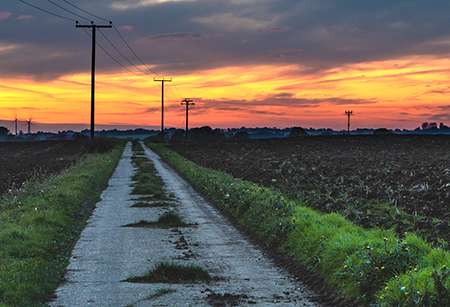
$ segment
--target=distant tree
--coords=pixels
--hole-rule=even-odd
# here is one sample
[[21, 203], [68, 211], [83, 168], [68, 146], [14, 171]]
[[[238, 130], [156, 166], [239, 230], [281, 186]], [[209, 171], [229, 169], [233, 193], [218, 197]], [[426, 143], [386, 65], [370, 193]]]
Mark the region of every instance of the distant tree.
[[181, 129], [179, 129], [173, 133], [170, 139], [172, 141], [184, 141], [186, 139], [185, 136], [185, 131]]
[[9, 133], [10, 132], [9, 129], [5, 128], [7, 127], [0, 126], [0, 136], [7, 136]]
[[234, 140], [249, 140], [250, 138], [249, 134], [247, 133], [249, 132], [243, 131], [239, 131], [241, 132], [237, 132], [233, 137]]
[[394, 133], [385, 128], [378, 128], [380, 129], [376, 129], [373, 133], [375, 135], [390, 135]]
[[438, 126], [436, 122], [431, 122], [433, 123], [429, 123], [428, 128], [429, 129], [438, 129]]
[[422, 128], [422, 130], [426, 130], [429, 129], [429, 125], [428, 122], [423, 122], [421, 126]]
[[200, 128], [194, 128], [190, 129], [189, 134], [189, 139], [194, 140], [221, 140], [225, 139], [225, 137], [223, 133], [216, 129], [214, 130], [210, 127], [208, 126], [204, 126]]
[[303, 137], [308, 136], [308, 134], [304, 128], [300, 127], [293, 127], [289, 135], [289, 137]]

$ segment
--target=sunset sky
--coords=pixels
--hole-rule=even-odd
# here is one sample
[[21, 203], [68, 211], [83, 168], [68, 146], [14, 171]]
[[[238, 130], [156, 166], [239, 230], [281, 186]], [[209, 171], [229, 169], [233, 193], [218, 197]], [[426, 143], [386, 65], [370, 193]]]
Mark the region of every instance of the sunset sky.
[[[14, 117], [24, 120], [32, 118], [33, 130], [87, 129], [90, 118], [90, 81], [91, 39], [83, 29], [75, 27], [75, 19], [82, 24], [107, 24], [110, 19], [116, 28], [100, 30], [97, 34], [98, 42], [116, 61], [97, 47], [96, 118], [97, 128], [159, 127], [161, 114], [161, 82], [154, 82], [152, 78], [173, 78], [173, 83], [166, 83], [165, 123], [167, 127], [184, 128], [185, 108], [180, 105], [182, 98], [192, 98], [195, 103], [190, 112], [189, 126], [234, 127], [291, 127], [347, 129], [346, 109], [354, 111], [351, 128], [416, 128], [424, 121], [450, 124], [450, 2], [407, 0], [388, 1], [334, 0], [48, 0], [22, 0], [35, 6], [68, 19], [56, 17], [16, 0], [7, 0], [0, 6], [0, 124], [12, 130]], [[120, 37], [118, 32], [145, 64], [141, 63]], [[20, 129], [26, 131], [26, 123], [20, 122]], [[91, 16], [87, 12], [106, 20]]]

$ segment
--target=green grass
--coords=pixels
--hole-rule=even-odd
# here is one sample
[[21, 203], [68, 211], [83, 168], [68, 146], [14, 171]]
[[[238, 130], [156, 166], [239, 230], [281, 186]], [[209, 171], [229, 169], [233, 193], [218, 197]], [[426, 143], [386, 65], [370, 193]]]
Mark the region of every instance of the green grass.
[[188, 227], [193, 225], [194, 224], [189, 224], [183, 221], [179, 214], [173, 211], [169, 211], [160, 216], [158, 220], [155, 222], [150, 222], [141, 220], [141, 221], [123, 226], [124, 227], [136, 227], [161, 228], [167, 228], [184, 227]]
[[450, 299], [450, 275], [447, 269], [450, 265], [450, 254], [442, 249], [433, 248], [422, 239], [411, 233], [402, 238], [398, 237], [393, 230], [365, 229], [354, 224], [337, 214], [322, 214], [307, 207], [302, 203], [288, 199], [280, 192], [249, 182], [236, 179], [226, 173], [201, 167], [160, 145], [147, 143], [210, 199], [227, 212], [240, 224], [276, 248], [301, 262], [311, 270], [316, 272], [347, 296], [354, 299], [362, 305], [387, 306], [446, 306]]
[[178, 284], [201, 283], [206, 283], [210, 281], [211, 277], [208, 271], [201, 267], [193, 265], [185, 265], [163, 262], [157, 264], [154, 269], [148, 272], [142, 276], [136, 277], [132, 277], [124, 281], [136, 283], [161, 283]]
[[[152, 200], [167, 200], [168, 198], [163, 190], [163, 183], [161, 179], [157, 174], [157, 172], [153, 165], [146, 156], [136, 155], [140, 151], [136, 151], [132, 157], [132, 162], [135, 166], [137, 168], [136, 173], [132, 178], [134, 182], [132, 186], [133, 186], [132, 195], [144, 195]], [[143, 152], [142, 146], [138, 142], [136, 146], [133, 142], [133, 147], [137, 150], [140, 148]]]
[[64, 174], [51, 178], [42, 183], [28, 182], [17, 194], [11, 193], [5, 196], [0, 204], [0, 306], [45, 306], [44, 302], [50, 298], [61, 281], [73, 247], [102, 190], [106, 187], [110, 176], [114, 170], [121, 155], [124, 143], [117, 148], [107, 153], [88, 155], [74, 167]]
[[138, 201], [130, 207], [137, 208], [147, 208], [164, 207], [169, 206], [170, 203], [158, 201], [159, 202]]

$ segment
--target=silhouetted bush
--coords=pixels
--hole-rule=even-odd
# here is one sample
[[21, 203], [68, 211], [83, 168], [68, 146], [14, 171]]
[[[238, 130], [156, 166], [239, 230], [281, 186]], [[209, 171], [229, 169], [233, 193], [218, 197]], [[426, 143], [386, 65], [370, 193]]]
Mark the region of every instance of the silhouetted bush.
[[89, 141], [88, 146], [88, 151], [91, 153], [104, 153], [109, 151], [115, 148], [120, 142], [124, 142], [123, 140], [108, 138], [106, 138], [98, 137], [94, 139], [94, 143]]
[[249, 132], [243, 131], [239, 131], [241, 132], [237, 132], [233, 137], [234, 140], [249, 140], [250, 138], [249, 134], [247, 133]]
[[373, 133], [375, 135], [390, 135], [394, 133], [385, 128], [378, 128], [380, 129], [376, 129]]
[[289, 137], [303, 137], [308, 136], [308, 134], [304, 128], [300, 127], [293, 127], [289, 135]]

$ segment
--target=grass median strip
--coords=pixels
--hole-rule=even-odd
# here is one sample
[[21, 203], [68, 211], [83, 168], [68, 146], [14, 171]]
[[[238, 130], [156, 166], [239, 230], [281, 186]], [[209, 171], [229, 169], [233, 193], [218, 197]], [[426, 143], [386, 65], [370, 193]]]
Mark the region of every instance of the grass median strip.
[[178, 284], [201, 283], [206, 283], [210, 281], [211, 277], [208, 271], [203, 268], [199, 266], [193, 265], [184, 265], [172, 263], [164, 262], [156, 264], [155, 268], [148, 272], [142, 276], [128, 278], [125, 282], [142, 283], [161, 283]]
[[133, 227], [156, 228], [164, 228], [187, 227], [196, 225], [194, 224], [189, 224], [183, 221], [179, 214], [173, 211], [169, 211], [160, 216], [158, 220], [154, 222], [144, 221], [142, 220], [136, 223], [129, 224], [122, 226], [125, 227]]
[[140, 143], [133, 141], [133, 151], [132, 162], [135, 166], [137, 168], [136, 173], [132, 178], [134, 182], [132, 185], [133, 189], [131, 194], [136, 195], [143, 195], [146, 199], [153, 200], [169, 200], [163, 189], [163, 183], [161, 179], [157, 174], [157, 172], [153, 165], [146, 156], [140, 153], [145, 153]]
[[137, 202], [130, 207], [137, 208], [149, 208], [162, 207], [166, 207], [172, 204], [174, 204], [173, 203], [158, 201], [149, 202], [147, 201], [139, 201]]
[[109, 179], [115, 168], [123, 150], [123, 142], [115, 149], [107, 153], [87, 155], [74, 167], [63, 174], [49, 179], [45, 182], [41, 183], [28, 182], [17, 194], [11, 193], [4, 196], [0, 204], [0, 306], [44, 306], [57, 287], [63, 276], [64, 270], [68, 263], [71, 251], [102, 190], [106, 187]]
[[364, 305], [385, 306], [448, 306], [450, 302], [450, 281], [448, 267], [450, 263], [450, 254], [444, 250], [434, 248], [416, 235], [409, 233], [400, 239], [393, 230], [383, 230], [378, 228], [364, 229], [354, 224], [337, 214], [323, 214], [306, 207], [303, 203], [291, 200], [278, 191], [234, 178], [226, 173], [201, 167], [158, 144], [147, 144], [155, 150], [209, 198], [226, 211], [240, 224], [285, 253], [301, 262], [306, 266], [318, 273], [326, 280], [349, 297]]

